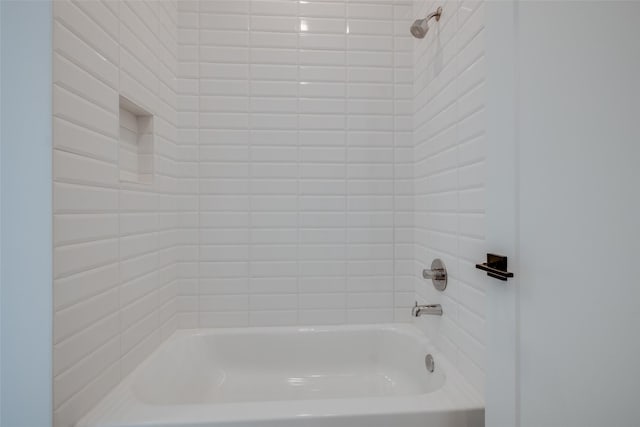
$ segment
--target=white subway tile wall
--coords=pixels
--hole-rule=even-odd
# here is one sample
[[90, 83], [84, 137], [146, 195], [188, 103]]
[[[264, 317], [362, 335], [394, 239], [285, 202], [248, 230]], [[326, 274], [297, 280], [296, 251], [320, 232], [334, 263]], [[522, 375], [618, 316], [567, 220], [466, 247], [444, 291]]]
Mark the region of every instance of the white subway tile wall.
[[[177, 328], [175, 296], [181, 249], [183, 210], [189, 208], [182, 195], [187, 182], [182, 162], [185, 155], [176, 142], [177, 3], [172, 2], [140, 1], [54, 1], [53, 86], [54, 171], [54, 426], [70, 427]], [[155, 175], [152, 183], [142, 184], [120, 181], [119, 161], [127, 162], [119, 154], [119, 94], [153, 114]]]
[[[484, 3], [476, 0], [436, 2], [419, 0], [414, 3], [414, 15], [421, 18], [442, 4], [443, 14], [439, 24], [432, 21], [427, 38], [414, 42], [413, 131], [415, 168], [414, 173], [415, 269], [414, 274], [417, 300], [421, 303], [441, 303], [445, 314], [440, 320], [427, 317], [417, 319], [416, 324], [435, 340], [439, 347], [480, 393], [484, 391], [485, 343], [485, 292], [482, 286], [482, 273], [475, 269], [475, 263], [484, 260], [487, 250], [484, 239], [485, 231], [485, 210], [484, 199], [486, 150], [485, 117], [485, 85], [486, 73], [484, 55]], [[448, 288], [443, 294], [421, 279], [421, 272], [436, 257], [443, 259], [450, 275]]]
[[412, 73], [412, 43], [406, 25], [413, 9], [410, 1], [362, 1], [234, 0], [179, 2], [179, 144], [188, 147], [198, 171], [196, 223], [191, 223], [191, 263], [185, 260], [178, 298], [180, 327], [212, 327], [385, 322], [407, 319], [413, 296], [413, 268], [412, 213], [413, 208]]
[[[484, 293], [477, 285], [473, 263], [484, 256], [484, 124], [482, 3], [446, 1], [444, 18], [423, 41], [414, 41], [407, 30], [411, 22], [436, 4], [398, 0], [308, 0], [60, 1], [54, 2], [54, 427], [70, 427], [176, 328], [327, 324], [408, 321], [413, 300], [443, 303], [445, 317], [416, 320], [480, 391], [484, 375]], [[153, 115], [153, 175], [146, 184], [122, 181], [119, 148], [119, 96], [125, 97]], [[420, 271], [436, 256], [444, 258], [452, 277], [447, 293], [438, 294], [420, 279]]]

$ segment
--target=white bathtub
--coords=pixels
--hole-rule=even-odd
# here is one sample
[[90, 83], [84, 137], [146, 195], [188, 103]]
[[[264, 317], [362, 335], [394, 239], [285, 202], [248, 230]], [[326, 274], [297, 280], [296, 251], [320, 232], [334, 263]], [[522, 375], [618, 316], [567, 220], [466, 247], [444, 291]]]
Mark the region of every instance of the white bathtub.
[[[178, 331], [132, 373], [77, 425], [83, 427], [181, 426], [186, 427], [298, 427], [480, 427], [484, 425], [483, 401], [422, 334], [412, 326], [399, 324], [362, 326], [259, 328]], [[430, 352], [435, 360], [435, 372], [429, 373], [425, 366], [425, 355]]]

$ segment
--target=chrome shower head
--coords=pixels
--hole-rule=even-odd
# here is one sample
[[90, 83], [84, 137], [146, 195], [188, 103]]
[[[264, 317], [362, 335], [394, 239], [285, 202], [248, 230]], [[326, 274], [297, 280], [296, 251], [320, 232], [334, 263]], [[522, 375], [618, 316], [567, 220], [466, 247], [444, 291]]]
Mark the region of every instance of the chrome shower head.
[[416, 38], [420, 39], [424, 38], [427, 33], [429, 29], [428, 23], [427, 19], [418, 19], [411, 25], [410, 30], [411, 34]]
[[436, 11], [426, 16], [425, 18], [416, 20], [411, 26], [410, 29], [411, 34], [416, 38], [421, 39], [425, 37], [429, 29], [428, 21], [432, 18], [435, 18], [438, 22], [442, 14], [442, 7], [438, 7]]

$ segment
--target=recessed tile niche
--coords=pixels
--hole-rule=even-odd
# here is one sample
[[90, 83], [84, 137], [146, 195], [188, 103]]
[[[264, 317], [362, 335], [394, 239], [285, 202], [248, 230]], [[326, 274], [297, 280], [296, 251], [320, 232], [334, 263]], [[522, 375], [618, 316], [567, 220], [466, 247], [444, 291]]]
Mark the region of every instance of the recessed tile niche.
[[148, 184], [153, 183], [153, 172], [154, 168], [153, 161], [153, 115], [127, 98], [120, 96], [119, 109], [119, 157], [120, 181], [133, 183]]

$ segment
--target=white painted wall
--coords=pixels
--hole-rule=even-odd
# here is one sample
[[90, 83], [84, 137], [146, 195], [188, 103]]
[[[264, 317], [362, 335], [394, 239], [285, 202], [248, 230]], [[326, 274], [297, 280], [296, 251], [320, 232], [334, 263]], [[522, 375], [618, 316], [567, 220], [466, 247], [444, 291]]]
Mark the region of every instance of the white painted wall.
[[636, 426], [640, 417], [638, 398], [640, 391], [640, 343], [638, 339], [640, 291], [637, 268], [640, 251], [640, 194], [638, 190], [640, 151], [640, 51], [639, 2], [535, 2], [521, 2], [516, 17], [518, 25], [519, 209], [520, 293], [520, 426], [525, 427], [551, 426]]
[[518, 326], [517, 307], [520, 275], [518, 269], [519, 262], [517, 242], [518, 228], [517, 212], [518, 208], [518, 116], [516, 88], [516, 72], [517, 44], [516, 29], [517, 23], [515, 19], [518, 2], [489, 2], [485, 5], [486, 33], [487, 87], [487, 133], [486, 234], [487, 251], [508, 256], [509, 271], [515, 272], [515, 276], [504, 283], [490, 277], [484, 277], [482, 282], [486, 289], [486, 345], [487, 351], [485, 397], [485, 424], [489, 426], [518, 426], [517, 403], [520, 398], [517, 369]]
[[[426, 316], [416, 320], [416, 324], [430, 336], [458, 369], [481, 394], [484, 390], [485, 374], [485, 284], [482, 273], [475, 269], [475, 263], [483, 261], [487, 251], [485, 239], [486, 119], [484, 14], [485, 2], [472, 0], [438, 2], [414, 1], [413, 18], [424, 17], [442, 4], [443, 14], [440, 22], [430, 21], [431, 29], [424, 39], [414, 41], [413, 126], [415, 252], [414, 278], [416, 299], [422, 304], [442, 303], [444, 314], [442, 318]], [[445, 292], [439, 293], [429, 282], [422, 280], [421, 269], [428, 268], [435, 257], [443, 259], [449, 274], [449, 284]], [[407, 27], [411, 21], [407, 20], [402, 24]]]
[[[0, 190], [2, 187], [2, 151], [1, 147], [2, 139], [2, 124], [4, 117], [2, 114], [2, 65], [3, 61], [2, 36], [2, 31], [0, 26]], [[3, 274], [2, 257], [2, 199], [0, 195], [0, 333], [2, 330], [2, 279]], [[3, 370], [2, 357], [2, 345], [3, 341], [0, 335], [0, 425], [2, 422], [3, 407], [2, 386], [2, 374]], [[2, 22], [2, 13], [3, 9], [0, 5], [0, 25]]]
[[[54, 240], [54, 332], [53, 385], [54, 423], [55, 427], [70, 427], [149, 354], [176, 328], [175, 291], [181, 255], [179, 226], [185, 204], [181, 196], [181, 179], [189, 173], [181, 164], [184, 154], [175, 144], [176, 138], [177, 6], [174, 1], [124, 1], [54, 2], [53, 114]], [[121, 182], [119, 170], [119, 94], [127, 98], [154, 115], [154, 157], [155, 175], [151, 184]]]
[[[0, 26], [0, 190], [2, 187], [2, 151], [1, 147], [2, 137], [2, 124], [3, 120], [2, 109], [2, 65], [3, 61], [2, 48], [2, 32]], [[3, 271], [2, 262], [2, 198], [0, 195], [0, 331], [2, 331], [2, 273]], [[2, 421], [2, 409], [3, 405], [2, 390], [2, 373], [3, 369], [2, 358], [2, 339], [0, 336], [0, 425]], [[0, 5], [0, 25], [2, 21], [2, 8]]]
[[1, 192], [1, 210], [0, 306], [0, 377], [0, 425], [8, 427], [45, 427], [51, 425], [51, 355], [52, 351], [51, 236], [51, 4], [47, 2], [4, 2], [0, 3], [1, 61], [1, 143], [0, 148]]
[[186, 327], [351, 323], [407, 320], [413, 295], [412, 235], [411, 42], [408, 31], [411, 3], [399, 1], [233, 1], [180, 2], [179, 143], [192, 157], [189, 190], [194, 208], [185, 221], [190, 229], [192, 262], [185, 262], [179, 292], [180, 325]]

